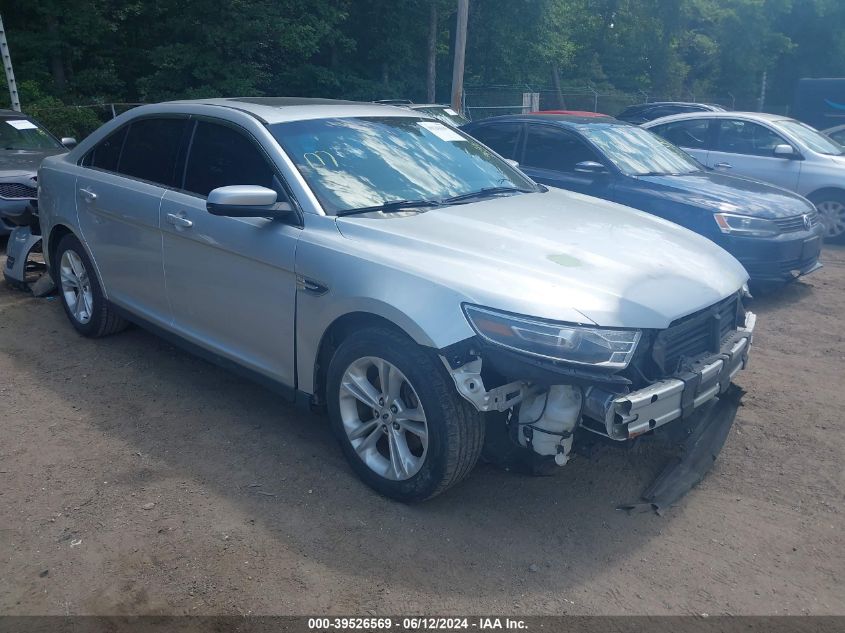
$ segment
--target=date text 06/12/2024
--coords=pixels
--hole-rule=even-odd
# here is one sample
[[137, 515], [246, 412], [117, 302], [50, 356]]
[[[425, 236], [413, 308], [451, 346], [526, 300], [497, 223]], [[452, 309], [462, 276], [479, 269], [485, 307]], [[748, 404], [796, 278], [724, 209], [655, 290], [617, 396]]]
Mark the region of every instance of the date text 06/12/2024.
[[366, 617], [349, 617], [345, 618], [308, 618], [308, 629], [316, 631], [356, 630], [375, 631], [381, 630], [385, 631], [392, 630], [395, 626], [404, 630], [418, 631], [423, 630], [440, 630], [444, 631], [457, 630], [523, 630], [527, 629], [526, 623], [520, 619], [489, 617], [466, 618], [462, 617], [455, 618], [443, 617], [404, 617], [401, 621], [390, 618]]

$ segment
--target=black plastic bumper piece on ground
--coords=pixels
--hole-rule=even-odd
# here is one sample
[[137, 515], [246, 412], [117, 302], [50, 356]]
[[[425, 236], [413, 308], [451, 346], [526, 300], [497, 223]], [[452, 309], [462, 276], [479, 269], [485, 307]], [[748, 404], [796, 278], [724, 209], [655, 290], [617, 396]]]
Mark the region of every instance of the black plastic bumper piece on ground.
[[[726, 440], [737, 413], [744, 391], [733, 384], [726, 392], [702, 407], [701, 411], [695, 413], [687, 424], [676, 427], [675, 432], [685, 429], [688, 434], [680, 443], [680, 451], [661, 472], [655, 480], [642, 494], [642, 501], [619, 506], [618, 509], [633, 512], [639, 512], [653, 510], [660, 516], [701, 481], [714, 463]], [[675, 425], [667, 425], [667, 429]]]

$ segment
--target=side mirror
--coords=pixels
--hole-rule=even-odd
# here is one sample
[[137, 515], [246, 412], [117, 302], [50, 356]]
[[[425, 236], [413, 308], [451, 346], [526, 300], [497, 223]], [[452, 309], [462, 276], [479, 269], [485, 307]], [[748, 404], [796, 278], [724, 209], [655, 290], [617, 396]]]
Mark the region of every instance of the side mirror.
[[795, 150], [791, 145], [787, 144], [780, 144], [775, 146], [773, 150], [773, 154], [777, 157], [785, 158], [789, 159], [796, 158], [798, 156]]
[[584, 161], [575, 165], [574, 171], [578, 173], [589, 174], [595, 175], [608, 173], [606, 167], [600, 163], [593, 161]]
[[77, 146], [78, 142], [74, 137], [61, 137], [61, 144], [68, 149], [72, 149]]
[[233, 185], [216, 188], [210, 192], [207, 199], [207, 211], [214, 215], [228, 217], [271, 217], [285, 215], [293, 210], [290, 204], [286, 202], [277, 202], [277, 193], [273, 190], [265, 187], [253, 185]]
[[515, 168], [519, 168], [519, 162], [513, 159], [504, 159], [506, 163]]

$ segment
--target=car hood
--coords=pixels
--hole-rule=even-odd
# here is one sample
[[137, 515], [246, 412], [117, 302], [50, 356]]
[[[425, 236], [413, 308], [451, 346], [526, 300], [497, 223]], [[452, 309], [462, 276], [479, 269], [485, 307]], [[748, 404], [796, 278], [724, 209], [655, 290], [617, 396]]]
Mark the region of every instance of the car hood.
[[674, 320], [704, 308], [737, 292], [748, 278], [746, 272], [734, 258], [712, 242], [677, 225], [620, 205], [566, 191], [551, 190], [547, 192], [503, 197], [470, 204], [432, 209], [424, 213], [390, 214], [385, 217], [352, 216], [336, 219], [341, 235], [356, 242], [369, 258], [427, 280], [434, 280], [461, 293], [466, 301], [512, 312], [556, 320], [622, 327], [665, 328]]
[[52, 150], [0, 150], [0, 178], [27, 176], [35, 176], [40, 165], [43, 159], [50, 156], [66, 153], [67, 149], [56, 149]]
[[789, 217], [813, 211], [813, 206], [802, 197], [784, 189], [748, 178], [722, 174], [717, 172], [703, 171], [691, 174], [681, 175], [642, 176], [635, 177], [640, 183], [646, 183], [657, 192], [676, 197], [679, 204], [698, 206], [714, 212], [730, 212], [770, 219], [774, 218]]

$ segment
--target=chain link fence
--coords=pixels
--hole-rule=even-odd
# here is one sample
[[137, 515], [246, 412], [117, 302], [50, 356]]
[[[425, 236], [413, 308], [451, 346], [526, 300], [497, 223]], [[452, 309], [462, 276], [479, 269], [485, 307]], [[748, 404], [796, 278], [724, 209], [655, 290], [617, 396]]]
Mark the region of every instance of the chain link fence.
[[[559, 91], [545, 87], [539, 88], [527, 85], [515, 86], [476, 86], [467, 88], [464, 95], [464, 113], [472, 120], [508, 114], [522, 114], [540, 110], [564, 110], [597, 112], [615, 116], [630, 105], [658, 101], [682, 101], [718, 104], [730, 110], [757, 111], [759, 104], [754, 100], [738, 100], [732, 95], [711, 97], [691, 94], [664, 96], [651, 95], [643, 91], [635, 93], [599, 90], [589, 86], [565, 86]], [[24, 105], [23, 111], [41, 122], [57, 137], [72, 136], [81, 140], [105, 122], [143, 103], [98, 103], [94, 104], [55, 106]], [[776, 114], [789, 115], [790, 106], [765, 104], [764, 111]]]
[[[562, 86], [560, 91], [550, 88], [525, 85], [510, 86], [471, 86], [466, 88], [464, 106], [467, 116], [473, 120], [494, 116], [510, 114], [522, 114], [538, 110], [565, 110], [595, 112], [616, 116], [628, 106], [641, 103], [663, 101], [678, 101], [716, 104], [730, 110], [757, 111], [759, 107], [757, 100], [739, 100], [732, 94], [718, 96], [689, 94], [677, 95], [652, 95], [644, 91], [632, 93], [597, 89], [589, 85], [581, 86]], [[789, 106], [766, 104], [763, 109], [767, 112], [785, 115], [789, 113]]]

